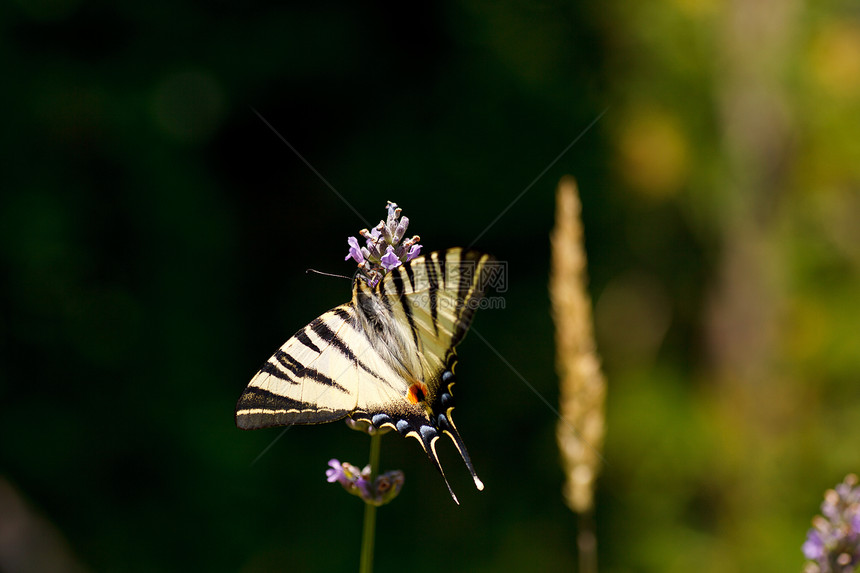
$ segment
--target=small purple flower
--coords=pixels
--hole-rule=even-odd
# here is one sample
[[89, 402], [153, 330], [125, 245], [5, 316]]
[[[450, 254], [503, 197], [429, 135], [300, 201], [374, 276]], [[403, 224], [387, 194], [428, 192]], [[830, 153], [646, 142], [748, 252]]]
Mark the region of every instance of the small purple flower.
[[384, 269], [389, 270], [401, 265], [401, 261], [396, 255], [393, 247], [389, 245], [387, 248], [386, 253], [381, 258], [381, 263]]
[[331, 483], [337, 481], [348, 492], [361, 498], [368, 504], [379, 506], [386, 504], [399, 494], [404, 482], [404, 474], [400, 471], [392, 471], [381, 474], [371, 483], [370, 478], [370, 465], [360, 470], [351, 464], [333, 459], [328, 462], [331, 467], [326, 471], [327, 481]]
[[405, 260], [410, 261], [415, 258], [419, 255], [422, 247], [420, 244], [415, 244], [410, 247]]
[[354, 237], [348, 237], [348, 243], [350, 247], [348, 255], [346, 256], [344, 260], [348, 260], [349, 258], [353, 258], [356, 262], [360, 264], [364, 262], [365, 258], [362, 251], [357, 239]]
[[327, 481], [331, 483], [336, 481], [345, 486], [348, 481], [348, 479], [345, 474], [343, 467], [337, 459], [331, 459], [329, 462], [330, 468], [326, 470]]

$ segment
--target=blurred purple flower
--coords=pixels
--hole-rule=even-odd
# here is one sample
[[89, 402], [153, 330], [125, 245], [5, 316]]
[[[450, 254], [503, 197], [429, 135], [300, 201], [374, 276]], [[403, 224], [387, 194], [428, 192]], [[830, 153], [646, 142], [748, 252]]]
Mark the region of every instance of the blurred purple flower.
[[808, 573], [853, 573], [860, 562], [860, 489], [857, 476], [850, 473], [842, 483], [825, 493], [825, 499], [821, 506], [822, 516], [816, 516], [813, 520], [813, 527], [808, 531], [807, 538], [801, 549], [808, 560], [805, 570]]
[[404, 482], [404, 472], [397, 470], [383, 473], [370, 483], [370, 467], [368, 466], [360, 470], [351, 464], [333, 459], [329, 461], [330, 468], [326, 470], [327, 481], [331, 483], [337, 481], [348, 492], [361, 498], [366, 503], [378, 506], [384, 505], [394, 499], [399, 493]]
[[370, 488], [370, 484], [368, 480], [362, 477], [358, 477], [355, 482], [355, 485], [358, 490], [358, 496], [365, 500], [372, 499], [372, 493]]
[[331, 483], [336, 481], [345, 486], [348, 481], [341, 464], [337, 459], [331, 459], [329, 462], [330, 468], [326, 470], [327, 481]]
[[810, 560], [817, 560], [824, 556], [824, 545], [820, 535], [817, 530], [811, 529], [808, 534], [807, 539], [802, 546], [802, 550], [806, 558]]

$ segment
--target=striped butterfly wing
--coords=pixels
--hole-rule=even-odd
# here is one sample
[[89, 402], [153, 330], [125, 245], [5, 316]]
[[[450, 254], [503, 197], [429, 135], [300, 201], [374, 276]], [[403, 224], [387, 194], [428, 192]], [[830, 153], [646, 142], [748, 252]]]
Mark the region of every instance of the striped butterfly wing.
[[355, 408], [357, 380], [359, 375], [354, 353], [344, 340], [352, 335], [351, 319], [353, 313], [351, 304], [345, 304], [325, 313], [297, 332], [268, 360], [253, 378], [239, 399], [236, 411], [236, 425], [242, 429], [255, 429], [283, 425], [324, 423], [344, 418]]
[[[346, 417], [355, 411], [360, 395], [365, 403], [371, 403], [380, 408], [392, 407], [409, 384], [385, 357], [387, 353], [386, 346], [372, 339], [359, 317], [355, 305], [351, 302], [328, 311], [296, 333], [259, 370], [240, 397], [236, 413], [237, 426], [242, 429], [250, 429], [299, 424], [315, 424], [335, 421]], [[379, 317], [387, 323], [391, 317]]]
[[[466, 334], [488, 278], [486, 265], [492, 258], [480, 252], [456, 248], [432, 253], [389, 271], [374, 290], [358, 284], [355, 303], [360, 315], [371, 317], [383, 315], [390, 318], [372, 327], [380, 331], [378, 339], [388, 339], [389, 360], [407, 383], [398, 396], [390, 396], [387, 405], [364, 400], [364, 386], [360, 386], [357, 410], [350, 415], [355, 419], [366, 421], [377, 427], [392, 427], [402, 435], [416, 438], [438, 471], [445, 477], [434, 446], [442, 434], [448, 435], [456, 446], [479, 489], [483, 488], [452, 418], [454, 403], [452, 388], [455, 382], [456, 346]], [[395, 333], [386, 333], [383, 328], [390, 325]]]
[[[426, 259], [415, 265], [397, 268], [388, 277], [386, 293], [392, 307], [398, 310], [397, 323], [403, 327], [408, 326], [422, 359], [421, 368], [429, 377], [443, 370], [449, 356], [465, 335], [471, 323], [473, 315], [483, 296], [483, 288], [488, 280], [486, 264], [492, 260], [490, 256], [476, 251], [455, 248], [444, 251], [431, 253]], [[399, 308], [394, 301], [406, 301]]]

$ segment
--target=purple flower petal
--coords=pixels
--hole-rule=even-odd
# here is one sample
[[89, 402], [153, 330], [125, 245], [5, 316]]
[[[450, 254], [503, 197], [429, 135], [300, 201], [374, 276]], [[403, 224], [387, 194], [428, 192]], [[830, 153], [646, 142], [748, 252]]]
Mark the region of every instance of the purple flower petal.
[[401, 265], [401, 261], [397, 256], [392, 246], [388, 245], [386, 252], [381, 258], [381, 264], [385, 270], [390, 270], [397, 267]]
[[331, 468], [326, 470], [327, 481], [331, 483], [337, 481], [343, 484], [348, 480], [345, 474], [341, 463], [336, 459], [332, 459], [328, 462]]
[[824, 544], [818, 531], [814, 529], [811, 529], [808, 534], [807, 539], [802, 546], [802, 550], [806, 558], [810, 560], [817, 560], [824, 556]]
[[420, 254], [422, 246], [419, 244], [414, 244], [410, 249], [406, 257], [406, 261], [410, 261], [415, 258]]
[[355, 237], [348, 237], [348, 243], [350, 247], [348, 255], [346, 256], [344, 260], [348, 260], [349, 258], [353, 258], [358, 264], [362, 263], [365, 259], [357, 240]]

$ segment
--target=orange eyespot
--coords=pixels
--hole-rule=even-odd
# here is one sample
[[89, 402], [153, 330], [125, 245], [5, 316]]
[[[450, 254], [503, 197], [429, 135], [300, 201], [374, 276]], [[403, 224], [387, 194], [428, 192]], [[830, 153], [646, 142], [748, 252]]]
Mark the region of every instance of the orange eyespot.
[[428, 392], [427, 386], [421, 382], [416, 382], [410, 386], [407, 392], [407, 400], [412, 404], [416, 404], [425, 400]]

